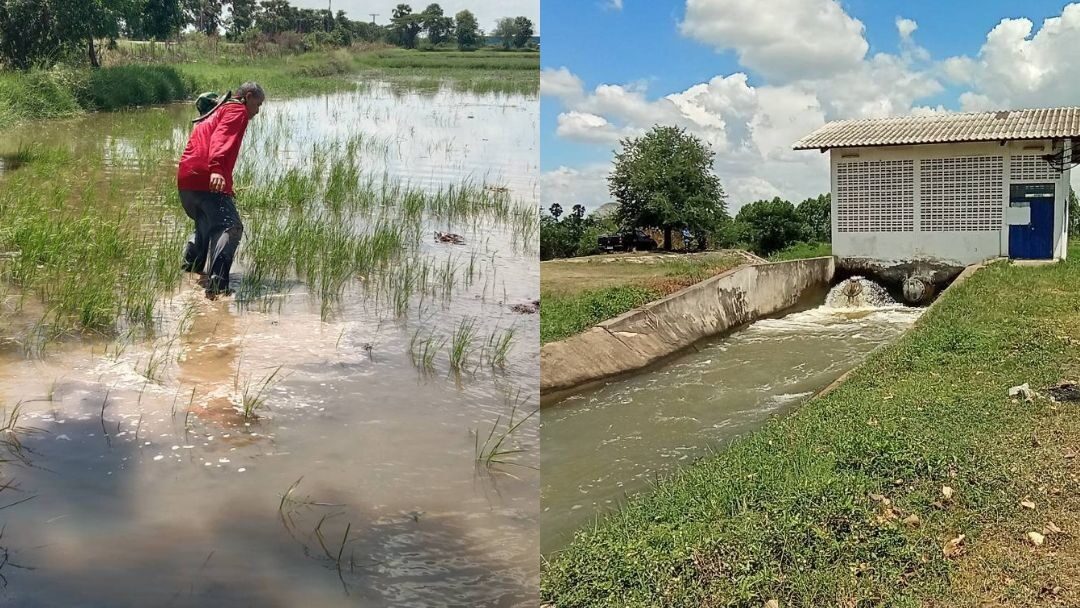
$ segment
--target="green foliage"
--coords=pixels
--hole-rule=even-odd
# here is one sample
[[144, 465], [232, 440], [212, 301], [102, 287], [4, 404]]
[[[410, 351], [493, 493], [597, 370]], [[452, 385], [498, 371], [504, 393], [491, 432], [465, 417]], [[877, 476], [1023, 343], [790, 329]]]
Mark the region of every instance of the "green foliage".
[[62, 57], [85, 45], [91, 66], [98, 67], [98, 58], [93, 42], [94, 38], [116, 39], [120, 32], [120, 22], [123, 16], [132, 14], [135, 0], [5, 0], [0, 11], [0, 58], [13, 67], [24, 70], [32, 66], [50, 66]]
[[680, 128], [658, 125], [640, 138], [627, 138], [622, 141], [622, 150], [615, 155], [614, 169], [608, 179], [610, 193], [619, 202], [618, 217], [622, 225], [629, 228], [660, 228], [665, 232], [664, 247], [669, 250], [672, 245], [670, 236], [673, 229], [689, 228], [693, 232], [711, 233], [722, 224], [727, 217], [723, 191], [719, 179], [712, 171], [713, 152], [704, 141]]
[[514, 48], [524, 48], [534, 34], [533, 22], [525, 16], [519, 16], [514, 19], [514, 26], [512, 40], [512, 44]]
[[[998, 262], [949, 290], [906, 336], [870, 357], [840, 388], [664, 479], [649, 494], [633, 498], [593, 527], [579, 531], [573, 542], [544, 565], [540, 596], [544, 604], [585, 608], [615, 606], [761, 606], [774, 599], [782, 606], [976, 606], [986, 599], [984, 586], [951, 587], [960, 568], [973, 572], [967, 559], [949, 560], [941, 550], [947, 540], [964, 533], [972, 546], [991, 549], [973, 566], [976, 574], [997, 552], [1020, 553], [1024, 530], [1038, 529], [1046, 519], [1029, 520], [1017, 503], [1025, 496], [1042, 495], [1048, 476], [1037, 474], [1045, 466], [1064, 467], [1061, 442], [1046, 446], [1046, 436], [1075, 418], [1047, 399], [1017, 404], [1006, 397], [1008, 387], [1027, 382], [1041, 388], [1073, 376], [1077, 363], [1075, 320], [1080, 281], [1080, 247], [1073, 246], [1068, 261], [1036, 269]], [[899, 522], [907, 512], [920, 516], [921, 526], [911, 528]], [[942, 499], [943, 484], [956, 490], [952, 501]], [[1068, 473], [1057, 469], [1058, 479], [1068, 487]]]
[[813, 242], [797, 242], [786, 247], [768, 256], [769, 261], [781, 261], [831, 256], [831, 243]]
[[113, 110], [126, 107], [165, 103], [188, 97], [194, 90], [194, 85], [189, 79], [185, 79], [175, 68], [164, 66], [150, 66], [131, 65], [105, 68], [93, 71], [90, 76], [87, 89], [79, 95], [82, 107], [92, 110]]
[[619, 286], [610, 288], [588, 291], [567, 296], [547, 294], [542, 294], [541, 323], [541, 343], [559, 340], [578, 333], [602, 321], [619, 315], [660, 297], [661, 293], [657, 290], [639, 286]]
[[222, 23], [222, 16], [223, 0], [182, 0], [187, 22], [194, 26], [195, 30], [208, 35], [216, 35]]
[[771, 200], [760, 200], [745, 205], [737, 214], [735, 220], [742, 242], [746, 243], [753, 251], [761, 255], [768, 255], [793, 243], [803, 240], [807, 235], [807, 230], [795, 208], [790, 202], [777, 197]]
[[827, 243], [831, 241], [831, 193], [826, 193], [815, 197], [806, 199], [796, 207], [797, 214], [804, 227], [805, 237], [811, 241]]
[[15, 69], [27, 69], [36, 65], [51, 65], [67, 50], [71, 47], [70, 41], [62, 39], [55, 23], [51, 4], [37, 0], [5, 0], [0, 3], [0, 60]]
[[238, 40], [255, 25], [255, 21], [258, 10], [257, 0], [230, 0], [231, 16], [228, 23], [227, 34], [230, 39]]
[[416, 48], [417, 36], [422, 28], [422, 15], [417, 15], [412, 13], [412, 8], [407, 4], [398, 4], [393, 10], [390, 29], [394, 43], [409, 49]]
[[455, 18], [456, 26], [454, 36], [458, 46], [459, 50], [469, 50], [477, 48], [480, 44], [480, 29], [477, 20], [471, 11], [463, 10], [456, 14]]
[[426, 33], [428, 42], [433, 46], [437, 46], [449, 40], [454, 30], [454, 22], [452, 18], [444, 16], [443, 10], [439, 4], [433, 3], [428, 6], [420, 15], [422, 28]]
[[1080, 203], [1074, 190], [1070, 187], [1068, 201], [1068, 234], [1071, 236], [1080, 234]]
[[549, 214], [542, 213], [540, 221], [540, 255], [542, 260], [590, 255], [598, 252], [598, 237], [605, 234], [615, 233], [620, 230], [616, 220], [609, 216], [598, 217], [594, 215], [586, 216], [584, 206], [575, 205], [571, 213], [567, 215], [559, 204], [555, 203], [549, 209]]

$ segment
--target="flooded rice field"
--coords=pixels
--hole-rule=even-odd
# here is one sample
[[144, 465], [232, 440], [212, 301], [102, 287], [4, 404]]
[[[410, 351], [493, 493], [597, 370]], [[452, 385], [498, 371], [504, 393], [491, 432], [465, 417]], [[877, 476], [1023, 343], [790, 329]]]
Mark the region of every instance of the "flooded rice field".
[[872, 349], [895, 338], [909, 328], [923, 310], [894, 305], [850, 307], [845, 304], [819, 306], [759, 321], [728, 336], [698, 345], [695, 350], [652, 371], [614, 380], [570, 396], [542, 409], [541, 551], [548, 556], [571, 540], [575, 530], [596, 520], [628, 497], [646, 490], [657, 479], [725, 445], [731, 438], [760, 427], [769, 417], [789, 411], [863, 360]]
[[[0, 603], [23, 606], [536, 606], [539, 575], [539, 521], [538, 318], [519, 307], [537, 298], [538, 106], [536, 95], [472, 94], [446, 88], [422, 94], [374, 82], [355, 92], [289, 100], [270, 99], [248, 129], [237, 173], [237, 205], [246, 228], [232, 280], [236, 296], [209, 302], [178, 263], [189, 226], [175, 197], [175, 163], [191, 127], [192, 105], [147, 109], [25, 127], [0, 142], [0, 280], [0, 442], [6, 462], [0, 464]], [[436, 240], [436, 230], [462, 235], [464, 244]]]

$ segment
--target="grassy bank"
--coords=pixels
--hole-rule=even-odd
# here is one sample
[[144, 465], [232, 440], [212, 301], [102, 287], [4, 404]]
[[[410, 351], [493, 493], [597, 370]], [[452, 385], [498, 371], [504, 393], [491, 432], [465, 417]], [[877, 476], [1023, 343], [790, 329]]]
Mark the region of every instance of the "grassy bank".
[[828, 256], [832, 255], [831, 243], [808, 243], [800, 242], [785, 248], [768, 256], [769, 261], [783, 261]]
[[448, 83], [457, 89], [476, 92], [533, 93], [539, 87], [539, 53], [474, 52], [470, 53], [413, 51], [401, 49], [357, 50], [340, 50], [278, 55], [253, 60], [242, 55], [224, 59], [215, 55], [213, 61], [195, 61], [172, 64], [129, 64], [113, 65], [97, 70], [63, 67], [25, 72], [0, 71], [0, 130], [19, 121], [69, 117], [90, 111], [111, 110], [187, 99], [204, 90], [224, 92], [248, 80], [259, 81], [273, 98], [353, 89], [365, 80], [391, 80], [409, 87], [432, 89]]
[[[1040, 268], [994, 264], [953, 289], [901, 341], [874, 355], [840, 388], [659, 483], [651, 494], [634, 499], [592, 529], [580, 531], [572, 544], [545, 566], [541, 596], [554, 606], [760, 606], [775, 598], [781, 607], [870, 606], [1080, 606], [1076, 464], [1069, 456], [1080, 450], [1080, 405], [1037, 399], [1031, 404], [1009, 399], [1008, 388], [1026, 382], [1039, 389], [1080, 373], [1080, 247], [1072, 246], [1069, 262]], [[1046, 533], [1044, 544], [1034, 548], [1026, 533]], [[962, 535], [961, 551], [946, 551], [947, 542]], [[1031, 499], [1034, 510], [1019, 504]]]
[[595, 256], [543, 262], [541, 268], [541, 343], [560, 340], [580, 332], [596, 324], [736, 266], [742, 262], [742, 258], [722, 253], [701, 255], [661, 255]]

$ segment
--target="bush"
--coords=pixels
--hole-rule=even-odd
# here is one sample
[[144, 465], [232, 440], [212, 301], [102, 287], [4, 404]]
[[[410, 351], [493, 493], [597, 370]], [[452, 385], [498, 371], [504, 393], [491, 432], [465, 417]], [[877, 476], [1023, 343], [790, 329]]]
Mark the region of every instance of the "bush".
[[90, 110], [111, 110], [125, 107], [165, 103], [185, 98], [195, 89], [194, 84], [187, 80], [174, 68], [166, 66], [153, 66], [132, 65], [98, 69], [91, 72], [87, 89], [81, 96], [81, 105]]

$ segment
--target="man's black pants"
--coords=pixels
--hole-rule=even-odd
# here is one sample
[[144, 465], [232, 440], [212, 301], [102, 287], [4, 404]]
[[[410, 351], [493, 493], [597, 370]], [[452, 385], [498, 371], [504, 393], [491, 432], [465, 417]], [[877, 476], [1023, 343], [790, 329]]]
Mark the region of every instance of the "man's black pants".
[[184, 248], [184, 268], [191, 272], [200, 272], [208, 277], [208, 290], [221, 291], [228, 289], [230, 268], [243, 233], [243, 227], [232, 196], [221, 193], [187, 190], [179, 190], [179, 197], [185, 212], [195, 223], [195, 231]]

